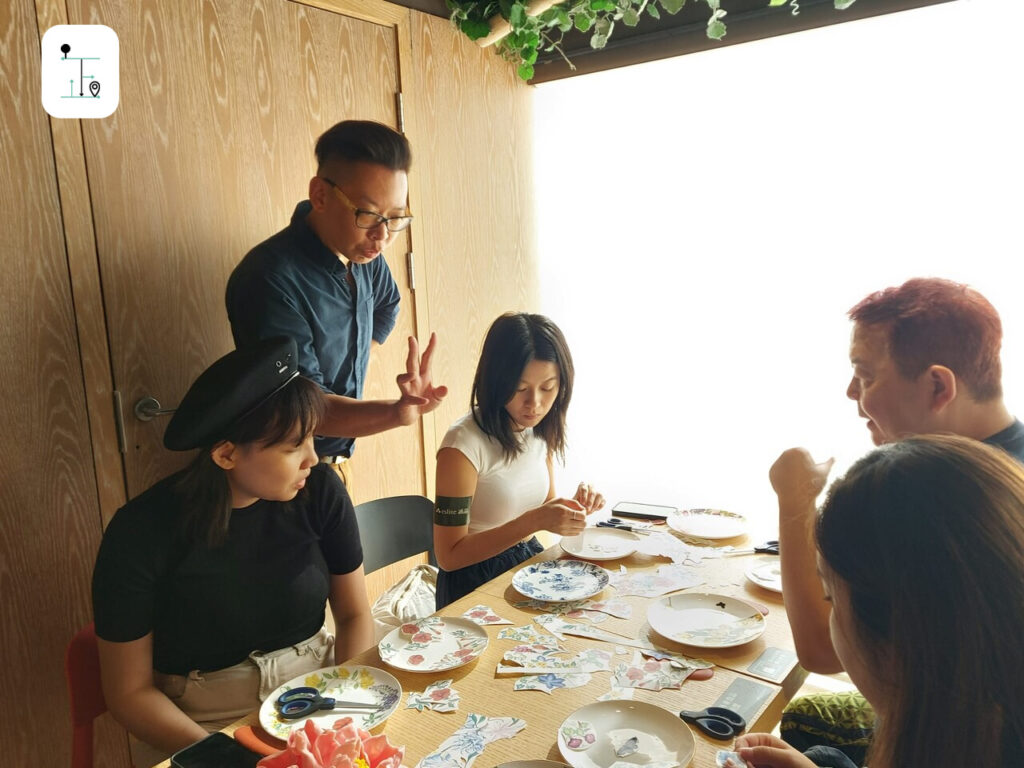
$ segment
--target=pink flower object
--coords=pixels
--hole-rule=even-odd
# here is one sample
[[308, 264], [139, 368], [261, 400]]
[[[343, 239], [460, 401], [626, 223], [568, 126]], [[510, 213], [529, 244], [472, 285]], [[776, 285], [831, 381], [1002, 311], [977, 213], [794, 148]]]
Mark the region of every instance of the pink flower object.
[[392, 746], [384, 734], [371, 736], [369, 732], [354, 725], [351, 716], [337, 720], [330, 729], [321, 729], [311, 720], [307, 720], [302, 727], [294, 730], [289, 735], [286, 748], [282, 751], [259, 760], [256, 768], [401, 768], [405, 748]]

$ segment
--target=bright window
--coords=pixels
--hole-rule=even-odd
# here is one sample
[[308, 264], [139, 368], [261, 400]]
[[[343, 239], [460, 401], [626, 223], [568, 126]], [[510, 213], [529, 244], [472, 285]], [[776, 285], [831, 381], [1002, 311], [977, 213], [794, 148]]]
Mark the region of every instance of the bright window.
[[846, 310], [866, 294], [914, 276], [941, 276], [973, 284], [995, 304], [1004, 322], [1004, 386], [1008, 407], [1024, 417], [1024, 303], [1017, 275], [1024, 250], [1024, 119], [1021, 108], [1023, 4], [1018, 0], [959, 1], [537, 86], [535, 103], [538, 230], [543, 308], [565, 331], [576, 359], [577, 384], [570, 416], [570, 455], [558, 491], [569, 495], [583, 478], [618, 500], [719, 507], [773, 521], [776, 509], [766, 472], [782, 448], [802, 444], [822, 459], [835, 455], [839, 471], [871, 447], [868, 431], [844, 393], [850, 375]]

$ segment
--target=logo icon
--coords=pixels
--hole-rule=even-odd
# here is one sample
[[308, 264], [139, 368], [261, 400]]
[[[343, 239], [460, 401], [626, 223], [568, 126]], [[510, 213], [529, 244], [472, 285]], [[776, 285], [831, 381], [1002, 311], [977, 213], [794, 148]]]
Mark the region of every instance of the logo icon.
[[103, 25], [57, 25], [48, 29], [43, 36], [41, 47], [41, 97], [43, 106], [47, 113], [56, 118], [103, 118], [113, 113], [119, 104], [119, 39], [112, 29]]

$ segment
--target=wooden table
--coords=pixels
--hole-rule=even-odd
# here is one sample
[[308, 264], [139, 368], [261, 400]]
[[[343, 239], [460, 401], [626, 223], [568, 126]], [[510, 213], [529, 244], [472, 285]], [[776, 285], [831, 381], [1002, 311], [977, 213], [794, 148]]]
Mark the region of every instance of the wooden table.
[[[475, 605], [485, 604], [513, 625], [485, 625], [490, 642], [479, 658], [467, 665], [450, 671], [425, 674], [390, 668], [381, 661], [375, 646], [347, 662], [385, 669], [400, 681], [403, 691], [402, 704], [376, 732], [386, 733], [393, 744], [406, 745], [405, 767], [413, 768], [421, 758], [431, 753], [463, 724], [468, 713], [524, 718], [528, 726], [513, 738], [492, 742], [476, 760], [473, 768], [491, 768], [505, 761], [543, 758], [563, 762], [556, 743], [558, 727], [572, 712], [610, 690], [610, 673], [596, 672], [587, 686], [545, 693], [538, 691], [513, 691], [514, 677], [496, 675], [495, 668], [515, 642], [497, 639], [502, 628], [530, 624], [541, 612], [512, 605], [526, 599], [510, 586], [514, 571], [507, 572], [439, 612], [445, 616], [459, 616]], [[668, 710], [699, 709], [715, 703], [731, 685], [749, 683], [764, 686], [765, 699], [749, 722], [749, 731], [769, 731], [778, 722], [782, 710], [805, 679], [806, 673], [796, 664], [777, 675], [778, 685], [746, 669], [769, 647], [792, 651], [793, 643], [780, 596], [748, 582], [743, 575], [755, 556], [706, 559], [695, 571], [705, 578], [705, 584], [685, 591], [706, 591], [743, 598], [768, 608], [767, 628], [763, 636], [738, 648], [717, 650], [700, 649], [660, 640], [658, 645], [715, 663], [714, 677], [705, 681], [688, 680], [681, 688], [656, 691], [635, 689], [633, 700], [651, 703]], [[429, 683], [450, 677], [460, 697], [459, 709], [453, 713], [422, 712], [404, 708], [406, 694], [424, 689]], [[603, 630], [635, 637], [646, 624], [646, 605], [652, 598], [618, 597], [610, 586], [601, 596], [625, 600], [633, 605], [633, 617], [627, 620], [612, 617], [597, 626]], [[715, 768], [715, 753], [731, 743], [714, 741], [692, 728], [697, 745], [692, 768]], [[654, 569], [669, 562], [666, 558], [635, 554], [629, 557], [600, 563], [612, 571], [624, 564], [630, 571]], [[561, 644], [572, 652], [592, 647], [613, 650], [612, 644], [590, 639], [567, 636]], [[528, 562], [536, 562], [565, 555], [556, 544]], [[241, 726], [259, 724], [256, 712], [225, 729], [226, 734]], [[632, 659], [633, 648], [625, 656], [613, 655], [613, 663]], [[741, 540], [728, 542], [740, 547], [750, 545]]]

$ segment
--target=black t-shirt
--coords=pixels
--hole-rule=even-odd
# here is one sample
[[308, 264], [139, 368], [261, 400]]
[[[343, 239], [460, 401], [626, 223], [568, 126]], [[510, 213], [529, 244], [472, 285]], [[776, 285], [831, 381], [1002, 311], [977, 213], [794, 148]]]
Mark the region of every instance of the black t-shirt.
[[212, 550], [203, 542], [187, 544], [179, 528], [183, 502], [174, 487], [178, 474], [165, 478], [118, 510], [103, 536], [93, 575], [93, 601], [97, 636], [109, 641], [126, 642], [154, 633], [153, 666], [160, 673], [185, 674], [192, 670], [215, 670], [237, 664], [254, 651], [270, 651], [292, 645], [316, 633], [323, 624], [331, 574], [346, 574], [362, 564], [362, 551], [352, 502], [336, 474], [326, 465], [315, 466], [304, 489], [290, 502], [259, 501], [246, 508], [232, 510], [226, 542]]

